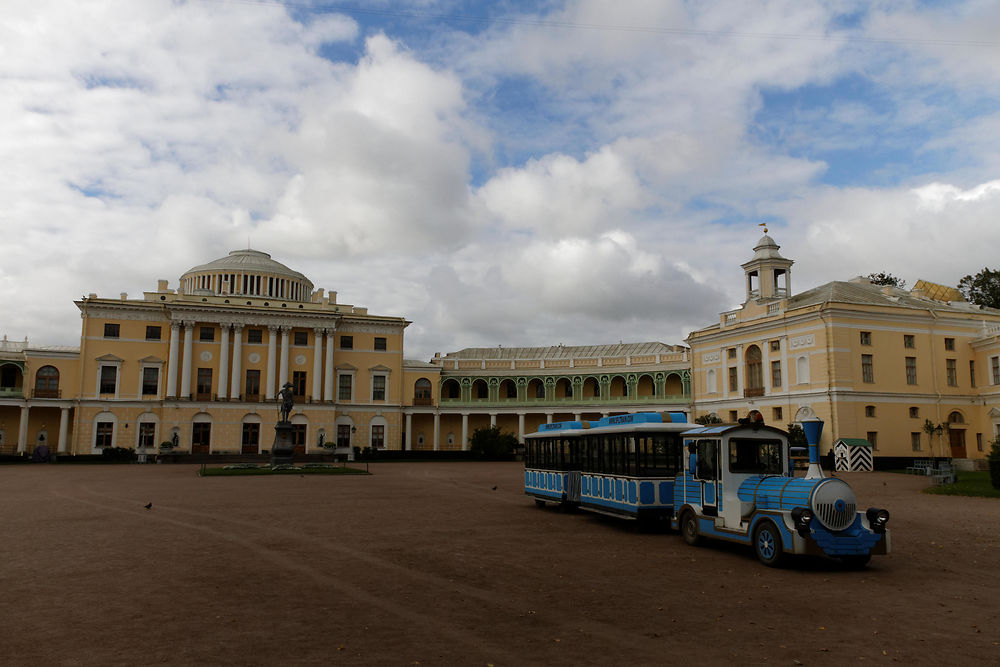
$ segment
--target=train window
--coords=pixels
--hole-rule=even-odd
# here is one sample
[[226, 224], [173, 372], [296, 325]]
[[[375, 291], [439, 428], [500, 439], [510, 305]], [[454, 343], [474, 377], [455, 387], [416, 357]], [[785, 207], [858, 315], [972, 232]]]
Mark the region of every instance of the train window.
[[697, 468], [695, 476], [697, 479], [708, 480], [713, 480], [717, 479], [717, 457], [718, 441], [706, 439], [697, 440], [696, 446]]
[[781, 443], [776, 440], [746, 439], [734, 439], [729, 442], [729, 471], [734, 473], [769, 474], [783, 474], [782, 458], [781, 454], [782, 448]]

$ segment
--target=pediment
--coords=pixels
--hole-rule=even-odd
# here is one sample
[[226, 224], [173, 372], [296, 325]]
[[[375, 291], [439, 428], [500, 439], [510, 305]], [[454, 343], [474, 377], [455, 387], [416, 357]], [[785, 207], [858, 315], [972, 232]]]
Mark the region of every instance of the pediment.
[[125, 360], [111, 353], [100, 356], [96, 360], [102, 362], [108, 362], [121, 363]]

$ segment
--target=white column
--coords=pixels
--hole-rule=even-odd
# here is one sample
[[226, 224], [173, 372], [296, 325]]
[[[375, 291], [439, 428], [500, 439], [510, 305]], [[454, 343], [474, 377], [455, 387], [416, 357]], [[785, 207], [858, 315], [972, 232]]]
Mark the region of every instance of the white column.
[[574, 420], [577, 421], [581, 421], [582, 413], [574, 413]]
[[229, 329], [230, 325], [227, 323], [221, 323], [221, 342], [219, 357], [217, 387], [217, 396], [218, 400], [225, 400], [228, 393], [229, 357]]
[[194, 326], [193, 322], [184, 322], [184, 345], [181, 374], [181, 396], [185, 399], [190, 399], [191, 393], [191, 366], [192, 348], [193, 330]]
[[283, 326], [279, 328], [281, 333], [280, 352], [280, 368], [278, 380], [279, 388], [283, 387], [289, 380], [288, 370], [289, 366], [289, 340], [290, 328]]
[[268, 326], [268, 351], [267, 368], [266, 385], [264, 389], [264, 397], [269, 400], [275, 398], [275, 376], [276, 354], [276, 338], [279, 327], [273, 326]]
[[335, 400], [334, 391], [334, 381], [335, 375], [334, 370], [333, 357], [334, 329], [326, 329], [326, 335], [325, 364], [324, 394], [323, 399], [326, 401], [331, 402]]
[[433, 451], [439, 451], [440, 447], [440, 414], [435, 411], [433, 422]]
[[525, 417], [524, 413], [519, 413], [518, 416], [518, 435], [517, 433], [519, 443], [523, 444], [524, 440], [525, 430]]
[[321, 389], [322, 385], [321, 381], [322, 371], [322, 347], [323, 329], [314, 329], [314, 347], [313, 370], [312, 393], [312, 400], [318, 403], [321, 399]]
[[233, 351], [232, 370], [230, 386], [230, 400], [239, 400], [241, 392], [242, 374], [241, 364], [242, 358], [242, 334], [243, 326], [237, 323], [234, 327], [234, 338]]
[[169, 354], [167, 369], [167, 388], [166, 395], [170, 398], [176, 398], [177, 394], [177, 368], [179, 345], [179, 323], [175, 322], [170, 322], [170, 329]]
[[762, 385], [765, 389], [765, 395], [770, 395], [773, 389], [770, 367], [770, 361], [769, 350], [770, 346], [767, 340], [760, 341], [762, 361]]
[[404, 447], [405, 450], [412, 450], [412, 414], [408, 413], [406, 415], [406, 435]]
[[18, 454], [26, 452], [27, 444], [28, 429], [29, 407], [26, 405], [21, 407], [20, 412], [20, 418], [18, 434], [17, 450]]
[[490, 426], [491, 428], [496, 427], [497, 423], [497, 414], [495, 413], [490, 413]]
[[462, 416], [461, 443], [461, 447], [462, 451], [468, 451], [468, 414], [463, 412]]
[[67, 446], [69, 415], [69, 408], [63, 406], [61, 409], [57, 451], [59, 453], [65, 453]]

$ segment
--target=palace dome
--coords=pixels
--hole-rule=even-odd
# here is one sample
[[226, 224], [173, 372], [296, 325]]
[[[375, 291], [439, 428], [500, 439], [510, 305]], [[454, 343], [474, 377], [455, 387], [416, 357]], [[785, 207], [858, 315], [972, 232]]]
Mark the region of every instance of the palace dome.
[[296, 301], [308, 301], [313, 291], [313, 283], [302, 274], [272, 259], [269, 254], [248, 248], [230, 252], [228, 256], [191, 268], [181, 276], [180, 285], [185, 293], [194, 294], [226, 295], [230, 294], [263, 297]]

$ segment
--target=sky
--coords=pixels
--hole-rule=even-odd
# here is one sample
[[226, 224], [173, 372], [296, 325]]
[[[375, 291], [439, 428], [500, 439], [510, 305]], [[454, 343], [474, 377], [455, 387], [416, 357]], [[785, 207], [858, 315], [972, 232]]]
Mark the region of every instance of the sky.
[[350, 304], [410, 320], [404, 356], [418, 360], [469, 347], [573, 345], [652, 341], [676, 344], [745, 300], [743, 271], [765, 224], [792, 266], [792, 291], [885, 270], [913, 285], [919, 278], [949, 285], [1000, 260], [1000, 4], [985, 0], [963, 2], [574, 0], [518, 1], [409, 0], [356, 2], [233, 0], [6, 0], [0, 29], [0, 334], [37, 345], [79, 345], [80, 319], [73, 300], [90, 293], [138, 298], [165, 278], [174, 289], [184, 271], [244, 247], [262, 250]]

